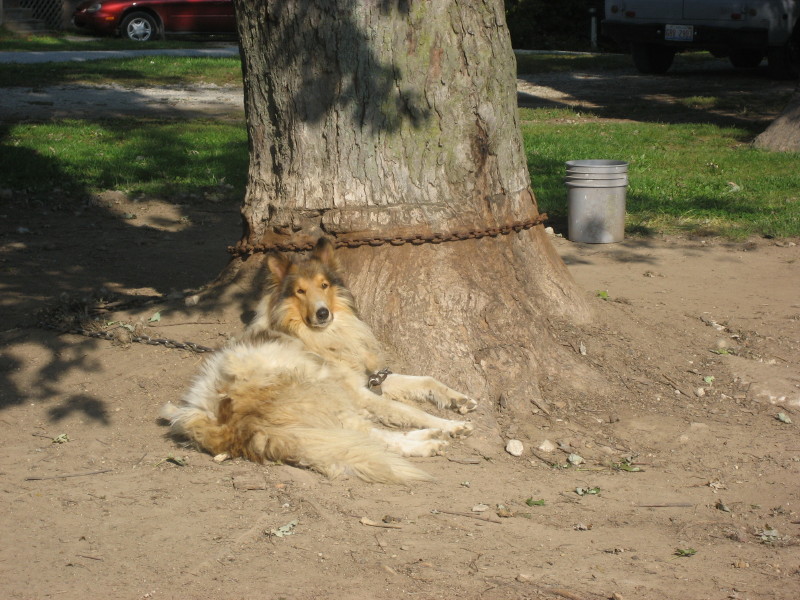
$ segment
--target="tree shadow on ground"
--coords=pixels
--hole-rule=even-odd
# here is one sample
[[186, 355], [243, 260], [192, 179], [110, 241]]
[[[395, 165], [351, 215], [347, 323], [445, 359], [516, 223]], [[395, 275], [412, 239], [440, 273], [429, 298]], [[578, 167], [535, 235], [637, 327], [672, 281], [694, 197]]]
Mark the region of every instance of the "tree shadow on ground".
[[[75, 371], [98, 375], [102, 367], [91, 358], [93, 350], [106, 341], [54, 335], [36, 328], [35, 312], [63, 295], [88, 294], [101, 288], [136, 298], [148, 297], [164, 301], [174, 295], [174, 309], [188, 315], [218, 311], [233, 298], [211, 299], [195, 309], [182, 303], [182, 295], [209, 282], [228, 262], [223, 246], [238, 239], [240, 233], [239, 196], [211, 199], [205, 190], [190, 190], [187, 197], [167, 194], [157, 199], [133, 199], [124, 194], [95, 197], [89, 193], [86, 182], [63, 171], [57, 157], [44, 155], [7, 143], [8, 125], [0, 127], [0, 165], [24, 165], [24, 173], [4, 173], [3, 181], [18, 180], [16, 185], [2, 190], [2, 217], [0, 224], [0, 264], [3, 273], [1, 306], [5, 317], [0, 336], [0, 411], [32, 400], [50, 403], [49, 417], [54, 423], [78, 413], [100, 424], [112, 423], [105, 400], [81, 393], [71, 393], [58, 386], [63, 375]], [[177, 158], [184, 149], [177, 140], [163, 137], [143, 141], [137, 155], [107, 165], [109, 177], [133, 169], [159, 168], [147, 162], [165, 152]], [[600, 84], [607, 87], [615, 83], [622, 93], [649, 108], [637, 117], [664, 121], [670, 102], [637, 88], [626, 88], [615, 74]], [[34, 387], [23, 389], [15, 373], [25, 366], [13, 348], [32, 344], [43, 355]], [[542, 99], [547, 106], [578, 106], [595, 102], [588, 86], [569, 89], [577, 104]], [[240, 168], [239, 175], [244, 178], [246, 162], [234, 156], [247, 148], [220, 147], [229, 169]], [[624, 118], [623, 105], [612, 98], [592, 109], [600, 116]], [[672, 78], [684, 78], [709, 93], [715, 88], [705, 72], [684, 74], [677, 72]], [[233, 299], [243, 307], [242, 320], [253, 305], [252, 288], [234, 290]], [[155, 108], [153, 115], [190, 118], [198, 115], [169, 107]], [[102, 124], [121, 136], [130, 135], [130, 125], [122, 121]], [[762, 78], [734, 74], [751, 87], [770, 85]], [[704, 109], [691, 109], [689, 118], [706, 121], [713, 117]], [[41, 180], [58, 181], [58, 185], [40, 186]], [[153, 214], [128, 217], [147, 208]], [[564, 165], [552, 165], [553, 172], [560, 172]], [[264, 282], [264, 274], [254, 282], [256, 287]], [[732, 122], [749, 120], [734, 116]], [[141, 105], [153, 109], [144, 98]], [[370, 87], [371, 93], [384, 87]]]
[[[735, 69], [727, 61], [720, 59], [699, 60], [678, 55], [673, 68], [665, 75], [644, 75], [637, 73], [633, 67], [618, 69], [579, 69], [565, 73], [533, 75], [520, 74], [520, 80], [530, 83], [532, 87], [521, 86], [518, 98], [520, 107], [541, 108], [569, 108], [585, 115], [594, 115], [601, 118], [666, 123], [711, 123], [726, 127], [736, 127], [747, 131], [751, 137], [763, 130], [782, 108], [791, 95], [796, 83], [769, 79], [766, 63], [755, 69]], [[557, 93], [537, 94], [537, 86], [544, 86]]]
[[[182, 297], [208, 283], [229, 262], [224, 246], [241, 237], [240, 207], [242, 190], [214, 200], [203, 190], [189, 190], [189, 196], [170, 194], [167, 180], [160, 198], [135, 198], [116, 192], [95, 196], [90, 193], [86, 178], [66, 171], [56, 155], [45, 155], [8, 142], [9, 127], [0, 125], [0, 173], [5, 167], [4, 218], [0, 224], [3, 263], [6, 273], [2, 284], [4, 312], [7, 316], [0, 339], [5, 348], [0, 376], [0, 411], [33, 399], [52, 404], [48, 416], [54, 423], [77, 413], [101, 424], [110, 424], [109, 410], [102, 399], [61, 389], [60, 380], [72, 370], [97, 375], [102, 367], [90, 358], [102, 340], [52, 335], [37, 329], [36, 311], [55, 300], [69, 306], [76, 295], [90, 298], [99, 289], [104, 296], [116, 294], [126, 298], [150, 298], [172, 303], [172, 310], [188, 315], [217, 312], [233, 303], [241, 308], [239, 318], [244, 320], [254, 305], [253, 290], [264, 283], [265, 271], [257, 271], [248, 288], [232, 285], [224, 298], [207, 297], [201, 306], [185, 305]], [[347, 35], [351, 53], [340, 57], [337, 68], [349, 69], [355, 87], [340, 94], [328, 93], [325, 99], [340, 102], [367, 126], [394, 129], [400, 122], [383, 119], [382, 115], [359, 115], [359, 94], [396, 103], [396, 113], [416, 125], [426, 117], [420, 98], [399, 86], [402, 76], [393, 64], [377, 64], [368, 37], [354, 22], [342, 22], [358, 5], [331, 7], [339, 33]], [[163, 137], [139, 140], [135, 156], [97, 157], [105, 172], [93, 175], [93, 188], [118, 189], [115, 179], [149, 170], [154, 178], [169, 179], [163, 162], [185, 160], [187, 149], [178, 138]], [[97, 121], [98, 127], [122, 138], [135, 134], [123, 111], [116, 110], [121, 93], [137, 118], [194, 118], [209, 115], [208, 111], [195, 112], [178, 104], [153, 105], [153, 100], [130, 90], [109, 89], [102, 104], [117, 121]], [[324, 56], [316, 54], [308, 65], [296, 61], [309, 52], [286, 52], [273, 68], [301, 68], [310, 86], [325, 86], [330, 82], [315, 76], [331, 69]], [[24, 389], [15, 373], [25, 366], [13, 348], [33, 344], [41, 355], [35, 383]], [[247, 145], [219, 147], [220, 161], [245, 180]], [[408, 1], [383, 0], [375, 6], [383, 13], [394, 11], [409, 12]], [[39, 98], [53, 119], [63, 117], [57, 96]], [[305, 105], [304, 119], [320, 118], [320, 107]], [[326, 35], [326, 30], [312, 27], [310, 35]], [[3, 117], [19, 120], [27, 117], [15, 113]], [[280, 11], [283, 3], [273, 3], [269, 10]], [[269, 16], [252, 21], [270, 25]], [[378, 72], [377, 78], [365, 79], [363, 74]], [[125, 74], [135, 80], [137, 73]]]
[[[4, 315], [0, 331], [0, 411], [29, 402], [49, 403], [48, 419], [55, 423], [76, 414], [102, 425], [112, 424], [107, 400], [67, 388], [61, 383], [69, 374], [103, 375], [95, 350], [109, 341], [57, 334], [39, 328], [39, 312], [44, 308], [66, 309], [83, 300], [92, 301], [98, 294], [118, 302], [153, 300], [170, 307], [174, 313], [189, 315], [216, 311], [213, 299], [199, 307], [186, 306], [183, 296], [206, 285], [229, 262], [225, 247], [240, 236], [240, 188], [182, 189], [181, 194], [132, 198], [120, 191], [93, 195], [83, 181], [65, 171], [56, 155], [47, 155], [9, 142], [9, 124], [0, 125], [1, 218], [0, 223], [0, 309]], [[187, 153], [175, 139], [142, 139], [135, 153], [145, 158], [171, 153], [178, 157]], [[246, 169], [246, 148], [221, 145], [214, 167]], [[135, 170], [143, 166], [122, 161], [105, 165], [111, 175], [123, 176], [126, 169]], [[130, 133], [130, 124], [105, 122], [97, 125], [122, 137]], [[34, 384], [22, 384], [19, 372], [32, 367], [30, 357], [36, 355]], [[248, 290], [241, 290], [241, 304], [249, 307], [253, 302]], [[113, 311], [103, 318], [113, 319]]]

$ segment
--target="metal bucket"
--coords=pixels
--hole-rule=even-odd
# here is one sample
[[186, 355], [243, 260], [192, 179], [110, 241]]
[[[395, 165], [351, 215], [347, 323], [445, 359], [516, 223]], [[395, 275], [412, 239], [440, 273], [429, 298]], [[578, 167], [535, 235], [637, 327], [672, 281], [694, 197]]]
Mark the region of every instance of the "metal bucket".
[[567, 187], [568, 207], [568, 237], [571, 241], [586, 243], [612, 243], [624, 240], [625, 211], [628, 163], [623, 161], [605, 160], [575, 160], [566, 162], [566, 172], [565, 183]]

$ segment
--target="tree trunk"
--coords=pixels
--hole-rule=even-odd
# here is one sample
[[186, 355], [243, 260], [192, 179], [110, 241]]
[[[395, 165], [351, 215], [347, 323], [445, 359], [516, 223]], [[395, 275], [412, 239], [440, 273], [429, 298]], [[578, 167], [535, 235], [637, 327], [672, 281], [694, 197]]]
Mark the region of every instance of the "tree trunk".
[[495, 236], [498, 228], [514, 223], [530, 226], [538, 217], [517, 117], [515, 64], [501, 1], [323, 0], [267, 1], [235, 0], [242, 53], [250, 153], [249, 180], [243, 207], [244, 235], [237, 247], [244, 257], [233, 262], [228, 272], [257, 272], [264, 249], [301, 247], [324, 233], [341, 243], [368, 238], [396, 238], [396, 244], [417, 235], [439, 234], [446, 239], [470, 230], [480, 238], [440, 243], [363, 246], [338, 251], [362, 314], [394, 356], [393, 370], [433, 375], [483, 402], [477, 417], [488, 439], [495, 439], [500, 411], [523, 421], [541, 398], [540, 379], [577, 366], [549, 332], [551, 320], [586, 321], [588, 307], [540, 226]]
[[772, 150], [796, 152], [800, 151], [800, 89], [798, 88], [780, 116], [771, 123], [769, 127], [755, 138], [754, 147]]

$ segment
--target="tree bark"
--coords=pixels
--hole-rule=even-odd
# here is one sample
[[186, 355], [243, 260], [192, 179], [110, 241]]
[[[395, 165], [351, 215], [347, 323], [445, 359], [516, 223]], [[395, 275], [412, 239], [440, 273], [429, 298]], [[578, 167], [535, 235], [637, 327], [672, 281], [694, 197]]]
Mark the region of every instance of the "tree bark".
[[[306, 243], [323, 234], [341, 240], [487, 229], [538, 217], [517, 117], [515, 63], [501, 1], [323, 0], [235, 0], [241, 45], [250, 154], [249, 179], [242, 211], [244, 227], [240, 248]], [[590, 317], [587, 305], [540, 226], [516, 233], [439, 244], [366, 246], [338, 251], [363, 316], [394, 355], [393, 370], [433, 375], [484, 402], [478, 417], [488, 440], [497, 432], [500, 412], [524, 421], [542, 395], [538, 381], [577, 366], [549, 332], [549, 323], [557, 320], [584, 321]], [[233, 261], [228, 272], [260, 272], [261, 253]]]
[[787, 151], [796, 152], [800, 151], [800, 88], [795, 91], [793, 96], [780, 116], [769, 125], [766, 130], [757, 136], [754, 141], [754, 147], [778, 151]]

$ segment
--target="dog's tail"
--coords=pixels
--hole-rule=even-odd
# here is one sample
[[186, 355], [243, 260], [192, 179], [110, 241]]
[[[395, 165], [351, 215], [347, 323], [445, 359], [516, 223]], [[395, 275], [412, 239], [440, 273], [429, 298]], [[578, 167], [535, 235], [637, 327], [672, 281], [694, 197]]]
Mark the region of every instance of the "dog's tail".
[[234, 447], [236, 434], [235, 430], [226, 424], [220, 424], [215, 417], [195, 406], [189, 405], [178, 407], [168, 401], [160, 410], [160, 418], [170, 421], [172, 431], [176, 434], [189, 438], [202, 448], [214, 455], [229, 452]]
[[273, 461], [309, 468], [331, 478], [343, 475], [354, 475], [370, 483], [405, 484], [414, 481], [431, 481], [432, 477], [363, 432], [351, 430], [292, 426], [269, 427], [256, 418], [235, 419], [220, 423], [217, 418], [194, 406], [177, 407], [168, 402], [162, 409], [161, 417], [171, 421], [173, 431], [190, 439], [212, 454], [227, 453], [233, 457], [241, 456], [256, 462]]

